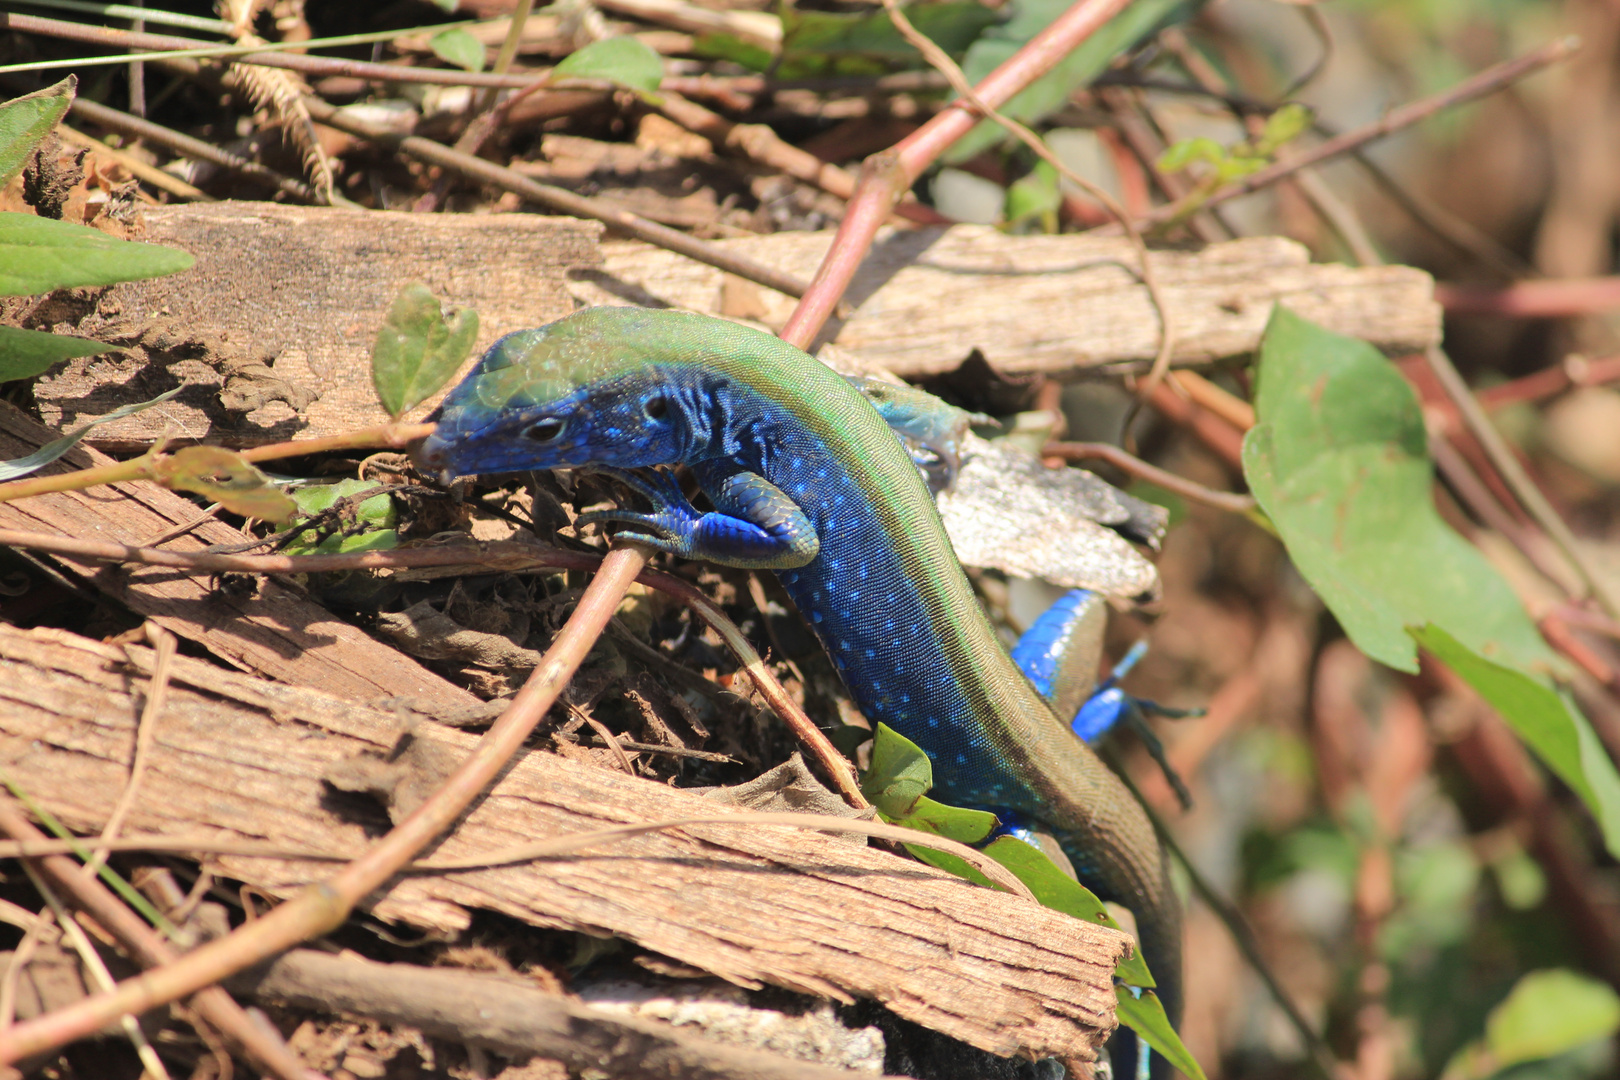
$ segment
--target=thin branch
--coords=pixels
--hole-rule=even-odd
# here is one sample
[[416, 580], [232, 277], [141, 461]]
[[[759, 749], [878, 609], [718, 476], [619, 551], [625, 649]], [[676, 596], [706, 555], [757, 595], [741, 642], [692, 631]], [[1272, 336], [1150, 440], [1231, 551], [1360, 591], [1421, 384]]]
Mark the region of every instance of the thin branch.
[[[257, 556], [164, 550], [20, 531], [0, 529], [0, 545], [51, 552], [73, 557], [135, 563], [204, 572], [305, 573], [366, 569], [476, 566], [480, 572], [560, 569], [591, 572], [603, 566], [602, 557], [587, 553], [512, 542], [413, 548], [329, 555]], [[851, 764], [792, 699], [736, 625], [696, 587], [676, 577], [654, 571], [642, 571], [637, 582], [672, 596], [692, 608], [719, 634], [767, 702], [816, 761], [827, 778], [852, 807], [866, 807]]]
[[[976, 112], [966, 101], [956, 101], [890, 149], [865, 159], [858, 186], [831, 246], [804, 296], [780, 334], [784, 341], [808, 349], [834, 311], [892, 208], [935, 159], [979, 122]], [[982, 103], [996, 109], [1048, 70], [1128, 5], [1131, 0], [1078, 0], [973, 89]]]
[[1122, 471], [1193, 501], [1233, 513], [1246, 514], [1256, 507], [1256, 500], [1250, 495], [1218, 491], [1144, 461], [1111, 444], [1082, 442], [1049, 442], [1042, 448], [1042, 455], [1060, 457], [1070, 461], [1093, 459], [1105, 460]]
[[1140, 388], [1137, 407], [1150, 398], [1153, 389], [1168, 371], [1175, 343], [1173, 322], [1145, 243], [1139, 231], [1131, 224], [1129, 212], [1105, 189], [1080, 176], [1065, 163], [1028, 127], [1003, 115], [976, 93], [957, 64], [933, 41], [915, 29], [900, 7], [898, 0], [883, 0], [884, 6], [897, 29], [920, 52], [931, 66], [945, 74], [955, 91], [979, 113], [1025, 144], [1030, 150], [1067, 180], [1101, 202], [1126, 230], [1140, 261], [1140, 274], [1160, 322], [1159, 348]]
[[[54, 890], [42, 878], [33, 865], [25, 864], [23, 868], [36, 890], [44, 899], [52, 911], [67, 940], [78, 955], [89, 982], [104, 993], [116, 984], [103, 959], [91, 943], [82, 926], [71, 916]], [[118, 1018], [119, 1025], [133, 1046], [146, 1072], [155, 1080], [170, 1080], [169, 1074], [141, 1028], [136, 1016], [127, 1013]]]
[[[99, 881], [83, 876], [81, 863], [65, 855], [50, 855], [29, 860], [33, 869], [70, 899], [74, 907], [92, 917], [138, 965], [150, 969], [169, 963], [180, 955], [177, 949], [133, 913]], [[309, 1080], [309, 1070], [277, 1039], [269, 1038], [225, 991], [211, 986], [192, 997], [188, 1004], [211, 1025], [239, 1044], [248, 1058], [282, 1080]], [[0, 797], [0, 832], [23, 844], [47, 844], [52, 843], [20, 813], [11, 799]]]
[[537, 204], [571, 215], [601, 221], [615, 230], [797, 298], [809, 288], [805, 283], [754, 260], [727, 251], [682, 232], [562, 188], [541, 184], [515, 171], [419, 136], [403, 135], [360, 122], [320, 99], [312, 97], [304, 99], [312, 116], [320, 122], [519, 195]]
[[1620, 276], [1522, 281], [1503, 287], [1495, 287], [1438, 282], [1435, 286], [1435, 298], [1448, 314], [1482, 315], [1525, 318], [1565, 318], [1600, 314], [1620, 307]]
[[[718, 149], [735, 151], [760, 164], [775, 169], [845, 200], [853, 196], [858, 181], [853, 174], [783, 140], [768, 125], [735, 123], [667, 89], [661, 89], [660, 112], [679, 125], [707, 139]], [[896, 215], [921, 224], [946, 224], [949, 218], [907, 196], [893, 209]]]
[[1468, 429], [1483, 448], [1493, 465], [1525, 509], [1558, 546], [1591, 594], [1610, 617], [1620, 618], [1620, 596], [1590, 562], [1570, 529], [1525, 470], [1514, 453], [1493, 425], [1449, 358], [1441, 348], [1434, 346], [1426, 354], [1432, 371], [1459, 411]]
[[[105, 824], [100, 837], [102, 843], [114, 840], [133, 806], [150, 757], [151, 749], [156, 737], [157, 725], [167, 701], [172, 663], [177, 651], [178, 640], [175, 635], [155, 622], [148, 621], [145, 625], [146, 636], [154, 649], [154, 667], [148, 684], [147, 699], [138, 722], [136, 743], [126, 784]], [[109, 850], [98, 844], [85, 867], [85, 874], [93, 878], [107, 861]]]
[[[362, 40], [384, 40], [421, 32], [421, 27], [370, 35], [350, 35], [344, 38], [248, 46], [224, 46], [198, 39], [131, 31], [60, 20], [0, 12], [0, 30], [28, 33], [120, 49], [144, 50], [141, 60], [200, 56], [226, 58], [238, 63], [292, 70], [311, 76], [345, 76], [391, 83], [401, 82], [505, 88], [524, 87], [545, 73], [501, 75], [391, 65], [276, 51], [280, 49], [299, 49]], [[55, 62], [14, 65], [0, 71], [36, 71], [60, 65]], [[124, 63], [128, 56], [115, 56], [99, 62]], [[71, 62], [79, 65], [98, 62], [81, 60]]]
[[[345, 450], [383, 448], [401, 451], [432, 433], [434, 425], [395, 422], [323, 438], [289, 441], [259, 446], [240, 452], [244, 460], [256, 462]], [[92, 486], [151, 478], [151, 452], [131, 460], [109, 465], [32, 477], [0, 484], [0, 503], [44, 493], [84, 489]]]
[[[1275, 163], [1202, 198], [1196, 197], [1160, 207], [1135, 221], [1140, 229], [1171, 223], [1189, 213], [1256, 192], [1297, 171], [1347, 153], [1417, 123], [1438, 113], [1500, 90], [1517, 81], [1570, 57], [1579, 48], [1579, 39], [1570, 35], [1552, 42], [1525, 55], [1494, 66], [1442, 92], [1396, 108], [1375, 121], [1325, 141], [1307, 151]], [[1113, 227], [1102, 227], [1105, 233]]]

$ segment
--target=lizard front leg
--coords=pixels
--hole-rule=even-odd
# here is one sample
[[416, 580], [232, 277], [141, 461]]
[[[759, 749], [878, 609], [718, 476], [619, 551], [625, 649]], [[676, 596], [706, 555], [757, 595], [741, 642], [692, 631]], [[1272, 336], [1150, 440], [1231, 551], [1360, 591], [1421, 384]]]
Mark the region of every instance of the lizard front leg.
[[599, 466], [594, 471], [618, 480], [642, 496], [652, 507], [647, 513], [619, 509], [581, 514], [579, 523], [614, 522], [635, 527], [618, 535], [677, 555], [741, 568], [776, 570], [803, 566], [815, 558], [820, 546], [815, 529], [803, 512], [784, 492], [754, 472], [739, 472], [709, 478], [703, 487], [718, 509], [707, 514], [696, 509], [668, 473], [656, 470], [643, 474]]

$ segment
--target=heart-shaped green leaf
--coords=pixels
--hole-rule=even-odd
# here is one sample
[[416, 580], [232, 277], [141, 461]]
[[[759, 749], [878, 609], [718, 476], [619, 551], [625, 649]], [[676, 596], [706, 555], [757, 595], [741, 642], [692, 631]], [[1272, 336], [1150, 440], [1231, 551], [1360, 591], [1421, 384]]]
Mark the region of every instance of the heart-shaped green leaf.
[[476, 312], [468, 309], [443, 312], [439, 300], [421, 283], [406, 284], [391, 307], [378, 334], [372, 358], [373, 383], [383, 407], [396, 418], [437, 392], [454, 374], [476, 341], [479, 323]]

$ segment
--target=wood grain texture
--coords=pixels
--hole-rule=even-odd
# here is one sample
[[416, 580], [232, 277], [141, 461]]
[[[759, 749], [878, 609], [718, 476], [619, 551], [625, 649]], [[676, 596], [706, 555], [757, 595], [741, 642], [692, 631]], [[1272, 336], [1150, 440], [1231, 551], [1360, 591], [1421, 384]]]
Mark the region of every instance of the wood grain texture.
[[575, 308], [565, 288], [567, 271], [599, 264], [598, 223], [533, 215], [430, 215], [234, 202], [147, 209], [147, 240], [186, 249], [198, 258], [193, 269], [174, 276], [113, 286], [78, 323], [78, 332], [131, 347], [131, 352], [73, 361], [35, 383], [42, 419], [65, 428], [183, 384], [187, 390], [158, 409], [97, 430], [97, 446], [152, 440], [168, 424], [181, 435], [229, 445], [250, 445], [304, 435], [327, 435], [387, 421], [370, 383], [369, 358], [382, 318], [402, 286], [419, 280], [447, 305], [477, 309], [481, 322], [475, 357], [504, 333], [552, 321]]
[[[858, 272], [845, 298], [856, 310], [845, 323], [830, 322], [824, 337], [867, 364], [908, 378], [952, 369], [975, 347], [1002, 371], [1059, 373], [1152, 360], [1159, 344], [1158, 317], [1137, 275], [1138, 259], [1127, 239], [1080, 236], [1008, 236], [990, 227], [961, 225], [908, 231], [885, 230]], [[1261, 237], [1216, 244], [1196, 252], [1151, 253], [1176, 329], [1175, 363], [1193, 364], [1254, 351], [1275, 302], [1342, 334], [1368, 340], [1392, 356], [1419, 351], [1440, 340], [1440, 313], [1429, 274], [1404, 266], [1359, 268], [1311, 263], [1306, 247], [1281, 237]], [[636, 241], [607, 240], [601, 270], [577, 272], [576, 294], [590, 302], [659, 304], [752, 319], [774, 329], [784, 324], [795, 302], [790, 298]], [[831, 233], [779, 233], [772, 236], [718, 241], [720, 245], [809, 280], [830, 243]]]
[[[368, 904], [377, 916], [445, 932], [466, 927], [469, 908], [489, 908], [539, 926], [619, 936], [747, 987], [769, 984], [836, 998], [871, 997], [910, 1019], [997, 1054], [1090, 1056], [1112, 1025], [1112, 970], [1124, 946], [1124, 936], [840, 838], [769, 827], [692, 826], [527, 865], [399, 878]], [[321, 780], [328, 770], [359, 758], [381, 764], [403, 734], [401, 718], [311, 690], [265, 682], [182, 657], [175, 661], [174, 680], [127, 832], [193, 835], [208, 831], [351, 855], [387, 824], [375, 803], [336, 793]], [[22, 631], [0, 626], [0, 761], [10, 776], [78, 831], [99, 830], [124, 784], [152, 658], [144, 647], [119, 649], [57, 631]], [[460, 859], [530, 840], [616, 824], [716, 812], [719, 804], [694, 794], [535, 751], [520, 759], [429, 856]], [[389, 758], [392, 798], [405, 806], [472, 747], [473, 737], [423, 721], [411, 728], [407, 751]], [[218, 869], [282, 897], [330, 870], [330, 865], [220, 855]]]
[[[157, 567], [124, 568], [56, 559], [108, 597], [157, 622], [239, 668], [298, 685], [319, 687], [361, 703], [402, 696], [423, 711], [468, 708], [479, 700], [393, 648], [375, 640], [289, 586], [271, 579], [260, 579], [255, 593], [243, 596], [213, 587], [210, 574], [192, 575]], [[203, 514], [198, 504], [144, 480], [75, 492], [50, 493], [0, 504], [0, 527], [139, 545]], [[26, 455], [58, 435], [7, 403], [0, 402], [0, 460]], [[184, 552], [217, 543], [234, 544], [251, 539], [235, 528], [214, 518], [164, 546]], [[111, 463], [111, 459], [93, 450], [79, 449], [43, 470], [44, 474]]]
[[[383, 313], [402, 284], [421, 279], [449, 304], [477, 308], [481, 318], [479, 352], [499, 334], [552, 321], [587, 303], [666, 305], [781, 327], [793, 307], [790, 298], [638, 241], [598, 241], [596, 224], [526, 215], [420, 215], [225, 203], [149, 210], [149, 237], [196, 252], [199, 264], [185, 274], [110, 288], [91, 312], [63, 329], [132, 345], [131, 352], [69, 361], [34, 385], [41, 415], [52, 426], [68, 426], [185, 384], [174, 401], [97, 430], [91, 438], [102, 448], [131, 449], [170, 432], [229, 445], [249, 445], [297, 435], [323, 437], [381, 421], [369, 377], [369, 351]], [[854, 310], [848, 322], [828, 324], [842, 366], [914, 377], [953, 368], [975, 347], [1003, 370], [1071, 375], [1083, 370], [1145, 363], [1157, 353], [1158, 322], [1126, 240], [1078, 235], [1011, 237], [987, 227], [965, 226], [883, 232], [846, 298]], [[1312, 264], [1303, 245], [1272, 237], [1237, 240], [1193, 252], [1155, 252], [1153, 257], [1177, 326], [1176, 363], [1194, 364], [1253, 351], [1274, 303], [1394, 354], [1420, 351], [1439, 340], [1440, 314], [1429, 275], [1411, 268]], [[716, 242], [808, 280], [831, 241], [832, 232], [786, 233]]]

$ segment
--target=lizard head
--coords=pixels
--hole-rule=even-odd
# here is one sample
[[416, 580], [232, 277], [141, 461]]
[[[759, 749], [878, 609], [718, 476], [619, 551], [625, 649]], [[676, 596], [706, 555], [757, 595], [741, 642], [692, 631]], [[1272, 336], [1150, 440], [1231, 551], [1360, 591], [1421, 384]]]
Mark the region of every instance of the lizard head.
[[434, 432], [421, 446], [417, 459], [428, 468], [456, 476], [602, 464], [629, 468], [680, 461], [691, 434], [692, 407], [690, 389], [682, 385], [679, 366], [670, 364], [670, 342], [690, 329], [686, 324], [702, 317], [629, 308], [592, 308], [539, 328], [511, 333], [496, 341], [469, 375], [444, 399]]

